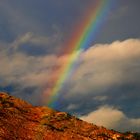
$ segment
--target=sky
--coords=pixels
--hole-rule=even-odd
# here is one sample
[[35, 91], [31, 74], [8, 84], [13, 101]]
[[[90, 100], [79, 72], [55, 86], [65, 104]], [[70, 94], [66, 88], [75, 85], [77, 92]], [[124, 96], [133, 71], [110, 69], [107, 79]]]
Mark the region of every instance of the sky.
[[[91, 36], [91, 42], [76, 60], [76, 66], [71, 75], [64, 82], [63, 88], [57, 94], [55, 109], [68, 112], [86, 121], [99, 125], [104, 126], [110, 129], [115, 129], [121, 131], [140, 131], [140, 80], [140, 15], [140, 0], [108, 0], [109, 7], [108, 12], [104, 17], [100, 26], [96, 32], [95, 36]], [[96, 4], [97, 0], [26, 0], [1, 0], [0, 5], [0, 91], [5, 91], [12, 95], [19, 97], [35, 105], [47, 105], [47, 100], [46, 91], [54, 86], [51, 80], [56, 77], [63, 66], [67, 61], [71, 54], [65, 52], [70, 44], [66, 44], [73, 38], [76, 33], [77, 25], [81, 25], [88, 15], [86, 14], [90, 7]]]

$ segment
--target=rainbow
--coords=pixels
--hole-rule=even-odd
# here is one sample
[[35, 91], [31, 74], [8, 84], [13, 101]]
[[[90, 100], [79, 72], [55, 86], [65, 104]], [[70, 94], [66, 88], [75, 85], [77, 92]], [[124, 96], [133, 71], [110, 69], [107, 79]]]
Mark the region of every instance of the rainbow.
[[[58, 72], [57, 77], [53, 82], [53, 86], [49, 92], [47, 96], [49, 96], [47, 102], [48, 105], [52, 107], [55, 107], [55, 103], [58, 98], [59, 94], [59, 91], [62, 89], [65, 82], [71, 72], [72, 69], [74, 69], [74, 66], [76, 61], [79, 57], [82, 52], [89, 47], [90, 43], [92, 43], [95, 38], [96, 37], [100, 27], [101, 27], [101, 24], [103, 24], [106, 16], [109, 10], [110, 6], [110, 0], [99, 0], [95, 3], [93, 4], [85, 14], [84, 17], [85, 17], [82, 21], [82, 23], [78, 24], [77, 28], [74, 29], [74, 33], [69, 41], [64, 44], [65, 52], [69, 54], [69, 58], [67, 60], [66, 64], [65, 64], [60, 72]], [[66, 45], [66, 49], [65, 47]]]

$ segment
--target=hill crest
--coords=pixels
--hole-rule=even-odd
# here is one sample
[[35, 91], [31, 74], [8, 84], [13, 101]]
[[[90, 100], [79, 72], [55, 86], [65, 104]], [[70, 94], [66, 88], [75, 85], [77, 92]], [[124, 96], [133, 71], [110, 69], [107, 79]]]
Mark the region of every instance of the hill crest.
[[47, 107], [35, 107], [28, 103], [18, 98], [16, 98], [3, 92], [0, 92], [0, 140], [13, 140], [17, 139], [22, 140], [138, 140], [140, 139], [140, 135], [137, 133], [121, 133], [113, 130], [109, 130], [103, 127], [97, 126], [93, 124], [88, 123], [77, 118], [65, 112], [60, 112]]

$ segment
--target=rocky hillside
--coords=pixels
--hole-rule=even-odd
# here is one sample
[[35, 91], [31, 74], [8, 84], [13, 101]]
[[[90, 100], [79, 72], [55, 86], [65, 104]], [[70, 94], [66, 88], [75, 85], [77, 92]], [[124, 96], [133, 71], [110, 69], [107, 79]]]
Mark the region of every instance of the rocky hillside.
[[59, 112], [51, 109], [47, 107], [35, 107], [28, 103], [24, 101], [9, 95], [1, 92], [0, 95], [0, 140], [140, 140], [140, 138], [139, 134], [129, 133], [122, 134], [113, 130], [107, 130], [106, 128], [97, 126], [83, 121], [71, 115], [64, 112]]

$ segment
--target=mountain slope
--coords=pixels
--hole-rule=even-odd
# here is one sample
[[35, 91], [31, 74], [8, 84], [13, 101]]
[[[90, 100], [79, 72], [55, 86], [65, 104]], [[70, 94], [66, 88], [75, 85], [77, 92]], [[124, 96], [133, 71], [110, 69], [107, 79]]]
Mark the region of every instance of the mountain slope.
[[[132, 134], [130, 133], [124, 134], [111, 130], [107, 130], [106, 128], [97, 126], [83, 121], [79, 119], [64, 112], [59, 112], [51, 109], [47, 107], [35, 107], [28, 103], [24, 101], [9, 95], [5, 93], [1, 92], [0, 95], [0, 140], [117, 140], [121, 139], [122, 140], [127, 139], [136, 140], [138, 138], [138, 134]], [[134, 139], [134, 135], [136, 136]]]

